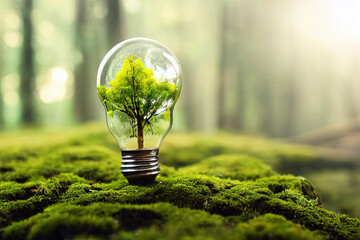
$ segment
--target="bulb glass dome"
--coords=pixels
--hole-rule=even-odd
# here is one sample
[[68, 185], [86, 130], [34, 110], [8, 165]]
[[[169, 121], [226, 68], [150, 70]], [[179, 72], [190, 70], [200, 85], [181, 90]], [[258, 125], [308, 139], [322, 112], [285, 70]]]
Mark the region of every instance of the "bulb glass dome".
[[97, 91], [102, 102], [105, 108], [108, 127], [117, 140], [121, 150], [154, 149], [158, 149], [172, 126], [172, 113], [176, 102], [179, 96], [181, 88], [181, 70], [180, 65], [174, 54], [165, 46], [153, 40], [144, 38], [132, 38], [118, 44], [109, 51], [101, 62], [98, 72], [97, 79]]

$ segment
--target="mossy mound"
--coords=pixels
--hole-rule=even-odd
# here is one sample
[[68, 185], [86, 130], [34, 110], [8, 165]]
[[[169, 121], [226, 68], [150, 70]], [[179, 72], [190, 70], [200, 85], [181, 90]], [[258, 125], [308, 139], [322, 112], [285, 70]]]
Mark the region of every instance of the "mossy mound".
[[[259, 161], [253, 154], [243, 154], [215, 150], [192, 159], [190, 154], [181, 156], [174, 158], [175, 154], [169, 152], [169, 146], [165, 145], [164, 153], [161, 157], [161, 173], [154, 184], [147, 186], [130, 186], [120, 172], [120, 153], [112, 136], [103, 128], [95, 124], [80, 129], [58, 132], [49, 131], [35, 132], [29, 131], [25, 134], [4, 134], [0, 141], [0, 222], [2, 239], [181, 239], [286, 239], [360, 239], [360, 220], [326, 210], [320, 206], [319, 198], [312, 184], [304, 178], [291, 175], [280, 175], [273, 171], [263, 160], [267, 154], [271, 162], [280, 161], [274, 156], [286, 153], [262, 153]], [[293, 152], [300, 151], [296, 145], [292, 151], [290, 145], [286, 145], [287, 151], [294, 153], [286, 157], [302, 155]], [[185, 141], [182, 135], [177, 141]], [[191, 145], [191, 136], [186, 143]]]
[[297, 240], [308, 239], [321, 239], [320, 237], [308, 230], [304, 229], [299, 225], [293, 223], [278, 215], [268, 214], [256, 217], [246, 222], [243, 222], [208, 213], [204, 211], [194, 210], [187, 208], [179, 208], [169, 204], [161, 203], [146, 205], [130, 205], [99, 203], [93, 203], [87, 206], [63, 204], [59, 204], [49, 207], [42, 213], [36, 215], [25, 221], [18, 222], [5, 229], [4, 236], [9, 239], [22, 239], [24, 235], [31, 239], [66, 239], [68, 238], [79, 239], [89, 238], [96, 239], [178, 239], [188, 237], [199, 239], [216, 239], [216, 236], [220, 236], [225, 239], [261, 239], [268, 235], [273, 237], [268, 239], [293, 239]]

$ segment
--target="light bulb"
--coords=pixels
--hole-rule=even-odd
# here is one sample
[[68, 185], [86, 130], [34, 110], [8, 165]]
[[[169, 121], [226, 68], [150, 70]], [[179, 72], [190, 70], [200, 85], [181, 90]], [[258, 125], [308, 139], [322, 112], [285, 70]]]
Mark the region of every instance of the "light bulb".
[[122, 155], [121, 171], [130, 184], [147, 184], [152, 183], [160, 171], [158, 160], [160, 145], [170, 130], [173, 122], [173, 109], [181, 90], [181, 70], [180, 65], [174, 54], [165, 46], [153, 40], [145, 38], [132, 38], [119, 43], [106, 54], [99, 67], [97, 77], [97, 92], [105, 108], [107, 126], [118, 142]]

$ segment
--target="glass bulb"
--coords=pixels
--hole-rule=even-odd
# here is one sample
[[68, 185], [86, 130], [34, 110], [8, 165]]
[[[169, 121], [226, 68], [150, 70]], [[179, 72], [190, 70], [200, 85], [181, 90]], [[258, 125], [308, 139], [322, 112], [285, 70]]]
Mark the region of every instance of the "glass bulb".
[[119, 43], [108, 52], [100, 64], [97, 77], [97, 92], [105, 108], [108, 127], [116, 139], [122, 152], [122, 172], [131, 184], [151, 183], [160, 171], [158, 164], [158, 153], [161, 144], [171, 128], [173, 120], [173, 109], [181, 90], [181, 70], [180, 65], [174, 54], [165, 46], [153, 40], [145, 38], [132, 38]]

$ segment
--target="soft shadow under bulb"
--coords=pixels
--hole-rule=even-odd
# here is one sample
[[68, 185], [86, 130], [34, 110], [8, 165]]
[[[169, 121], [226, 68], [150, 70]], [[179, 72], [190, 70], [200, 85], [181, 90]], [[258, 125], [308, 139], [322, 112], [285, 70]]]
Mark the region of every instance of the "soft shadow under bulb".
[[158, 163], [160, 145], [170, 130], [173, 122], [173, 110], [181, 90], [181, 70], [180, 65], [174, 54], [165, 46], [153, 40], [145, 38], [132, 38], [119, 43], [106, 54], [99, 67], [97, 77], [97, 93], [104, 106], [108, 128], [117, 140], [122, 153], [121, 171], [130, 184], [148, 184], [152, 183], [160, 171]]

